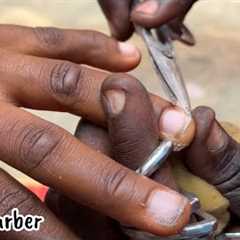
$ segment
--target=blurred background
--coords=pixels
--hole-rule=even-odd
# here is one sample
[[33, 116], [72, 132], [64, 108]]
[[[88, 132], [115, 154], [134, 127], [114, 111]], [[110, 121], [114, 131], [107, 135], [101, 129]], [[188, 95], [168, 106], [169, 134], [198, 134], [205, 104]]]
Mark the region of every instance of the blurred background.
[[[177, 42], [176, 45], [178, 60], [189, 91], [193, 107], [200, 105], [206, 105], [212, 107], [217, 113], [218, 119], [231, 122], [240, 125], [240, 111], [239, 107], [240, 99], [240, 22], [240, 0], [200, 0], [188, 16], [186, 22], [195, 35], [197, 40], [197, 46], [192, 48], [186, 47]], [[86, 29], [94, 29], [109, 34], [106, 22], [99, 8], [96, 0], [0, 0], [1, 11], [0, 18], [0, 24], [8, 23], [32, 26], [51, 26], [67, 28]], [[150, 91], [158, 94], [163, 95], [141, 40], [136, 36], [131, 40], [143, 51], [144, 55], [141, 65], [132, 73], [140, 79]], [[34, 112], [42, 117], [63, 127], [73, 133], [77, 123], [78, 118], [68, 114], [47, 112]], [[18, 173], [11, 170], [11, 174], [18, 177], [22, 176]]]

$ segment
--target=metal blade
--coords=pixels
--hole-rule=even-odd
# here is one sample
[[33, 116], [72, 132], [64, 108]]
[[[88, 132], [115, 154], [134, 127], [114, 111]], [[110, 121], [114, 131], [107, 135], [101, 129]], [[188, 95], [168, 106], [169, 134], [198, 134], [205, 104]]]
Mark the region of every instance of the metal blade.
[[150, 56], [155, 68], [156, 72], [163, 87], [170, 100], [173, 104], [178, 106], [184, 109], [187, 114], [191, 115], [191, 106], [189, 98], [183, 79], [182, 75], [176, 61], [173, 46], [171, 41], [168, 37], [168, 27], [164, 26], [158, 29], [158, 35], [161, 31], [161, 35], [165, 38], [163, 42], [161, 42], [153, 36], [151, 31], [138, 26], [137, 29], [138, 32], [142, 37], [145, 42], [149, 52]]

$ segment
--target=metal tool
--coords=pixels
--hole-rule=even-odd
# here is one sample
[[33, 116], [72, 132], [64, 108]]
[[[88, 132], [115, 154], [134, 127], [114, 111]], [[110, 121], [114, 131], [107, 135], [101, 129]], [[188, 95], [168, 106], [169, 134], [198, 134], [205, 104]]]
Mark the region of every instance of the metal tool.
[[236, 239], [240, 239], [240, 232], [231, 232], [233, 233], [228, 232], [230, 233], [225, 233], [217, 237], [217, 240], [223, 240]]
[[[174, 50], [173, 41], [171, 37], [172, 30], [166, 25], [162, 26], [157, 29], [147, 29], [138, 25], [135, 25], [136, 32], [140, 35], [146, 44], [148, 50], [155, 69], [160, 81], [164, 88], [166, 93], [173, 104], [178, 106], [182, 108], [187, 114], [191, 115], [191, 106], [189, 98], [183, 79], [181, 72], [177, 64]], [[134, 5], [142, 1], [135, 0]]]
[[[182, 76], [181, 72], [177, 64], [174, 49], [173, 42], [171, 38], [171, 29], [166, 25], [162, 26], [159, 28], [150, 30], [140, 26], [135, 25], [136, 32], [140, 35], [145, 43], [147, 48], [155, 70], [159, 79], [159, 80], [170, 100], [173, 104], [180, 107], [191, 117], [191, 106], [189, 98]], [[144, 174], [144, 168], [148, 168], [152, 169], [148, 176], [149, 176], [155, 171], [157, 167], [161, 162], [165, 161], [173, 149], [181, 150], [181, 148], [177, 146], [173, 146], [169, 141], [163, 141], [160, 145], [156, 150], [159, 155], [156, 159], [149, 158], [153, 161], [151, 162], [146, 162], [143, 167], [139, 169], [140, 173]], [[134, 4], [140, 3], [140, 0], [135, 0]]]
[[163, 164], [170, 153], [172, 152], [173, 144], [172, 142], [168, 140], [163, 140], [165, 141], [162, 141], [158, 148], [157, 147], [154, 151], [149, 157], [146, 162], [136, 170], [137, 173], [144, 176], [150, 176]]
[[174, 49], [171, 37], [170, 36], [170, 31], [169, 27], [165, 25], [155, 30], [148, 30], [144, 28], [138, 26], [136, 27], [137, 31], [142, 38], [145, 42], [147, 47], [157, 75], [159, 76], [160, 82], [169, 98], [173, 104], [180, 107], [189, 115], [191, 115], [191, 107], [189, 97], [183, 80], [182, 75], [176, 61]]

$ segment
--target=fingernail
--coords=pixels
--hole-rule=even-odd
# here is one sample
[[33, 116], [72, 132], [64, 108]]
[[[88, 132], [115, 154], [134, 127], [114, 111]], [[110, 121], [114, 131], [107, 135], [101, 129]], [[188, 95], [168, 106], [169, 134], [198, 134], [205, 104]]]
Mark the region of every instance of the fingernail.
[[181, 195], [173, 191], [165, 191], [155, 190], [151, 195], [147, 203], [147, 210], [148, 212], [159, 224], [168, 226], [175, 225], [182, 216], [186, 208], [189, 203], [187, 199]]
[[161, 114], [159, 122], [161, 131], [165, 134], [171, 136], [177, 136], [177, 135], [182, 133], [185, 131], [189, 124], [191, 119], [183, 110], [176, 108], [170, 108], [168, 109], [167, 109]]
[[104, 98], [107, 105], [107, 107], [108, 113], [116, 115], [120, 114], [124, 108], [125, 104], [126, 98], [125, 92], [121, 90], [108, 90], [104, 92]]
[[139, 55], [139, 51], [138, 51], [137, 47], [136, 47], [132, 44], [125, 42], [120, 42], [118, 45], [118, 46], [120, 53], [124, 55], [125, 56], [130, 57], [134, 57]]
[[158, 2], [154, 0], [150, 0], [136, 6], [134, 10], [135, 12], [142, 13], [148, 15], [154, 15], [158, 10], [159, 6]]

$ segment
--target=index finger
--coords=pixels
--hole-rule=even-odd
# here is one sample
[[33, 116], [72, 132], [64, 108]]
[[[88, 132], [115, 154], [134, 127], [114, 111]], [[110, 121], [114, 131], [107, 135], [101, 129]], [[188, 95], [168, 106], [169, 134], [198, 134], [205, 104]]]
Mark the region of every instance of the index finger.
[[162, 185], [156, 183], [147, 178], [140, 176], [106, 156], [97, 152], [80, 142], [68, 132], [29, 113], [8, 104], [1, 104], [0, 138], [5, 140], [0, 145], [0, 158], [9, 164], [39, 181], [57, 190], [65, 195], [82, 204], [95, 209], [125, 224], [159, 235], [169, 235], [174, 234], [179, 231], [185, 226], [189, 219], [190, 213], [190, 204], [186, 198]]

